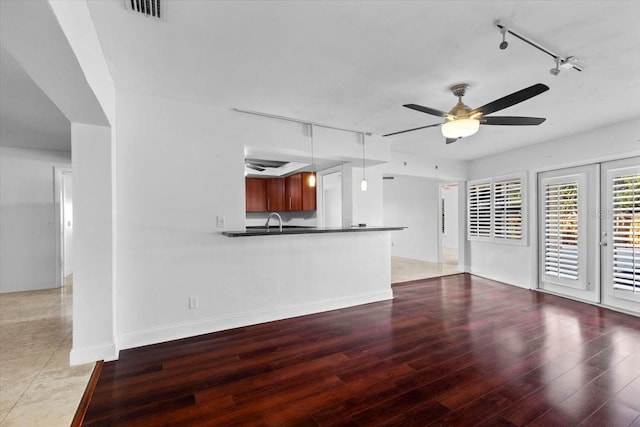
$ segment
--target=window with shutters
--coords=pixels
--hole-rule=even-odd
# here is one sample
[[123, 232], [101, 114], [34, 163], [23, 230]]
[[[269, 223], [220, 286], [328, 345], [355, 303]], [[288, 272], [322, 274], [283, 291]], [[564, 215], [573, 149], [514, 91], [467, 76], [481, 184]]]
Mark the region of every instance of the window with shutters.
[[524, 175], [520, 174], [515, 176], [501, 177], [478, 181], [471, 181], [468, 185], [467, 201], [468, 207], [468, 240], [489, 241], [500, 243], [518, 244], [522, 245], [526, 244], [525, 233], [525, 214], [526, 210], [525, 183]]
[[546, 184], [544, 190], [545, 249], [544, 261], [545, 265], [544, 274], [550, 276], [571, 280], [578, 280], [579, 274], [578, 253], [579, 241], [578, 200], [578, 181]]
[[634, 173], [633, 175], [619, 176], [613, 178], [612, 186], [613, 234], [612, 238], [613, 250], [613, 285], [614, 289], [631, 291], [640, 294], [640, 175]]
[[517, 240], [521, 240], [523, 236], [523, 215], [522, 182], [522, 178], [513, 178], [511, 179], [494, 181], [494, 239]]
[[492, 236], [491, 223], [491, 181], [470, 182], [468, 186], [468, 240], [490, 240]]

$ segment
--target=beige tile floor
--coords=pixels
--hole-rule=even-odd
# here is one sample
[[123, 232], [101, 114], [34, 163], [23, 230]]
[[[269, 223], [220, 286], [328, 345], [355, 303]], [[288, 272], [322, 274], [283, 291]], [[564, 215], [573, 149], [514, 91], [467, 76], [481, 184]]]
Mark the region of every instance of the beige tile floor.
[[38, 291], [0, 294], [0, 426], [48, 426], [69, 426], [88, 382], [94, 365], [90, 364], [69, 367], [69, 353], [71, 348], [72, 314], [72, 288], [70, 279], [65, 287]]
[[453, 249], [443, 248], [443, 263], [433, 263], [411, 259], [396, 257], [392, 257], [391, 268], [392, 283], [398, 283], [415, 280], [454, 274], [461, 272], [457, 267], [457, 250]]

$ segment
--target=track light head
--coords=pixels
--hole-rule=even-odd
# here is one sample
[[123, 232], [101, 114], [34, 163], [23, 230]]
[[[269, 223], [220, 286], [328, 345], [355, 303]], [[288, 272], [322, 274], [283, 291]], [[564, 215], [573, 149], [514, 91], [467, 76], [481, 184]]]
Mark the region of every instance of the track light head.
[[501, 50], [505, 50], [508, 46], [508, 42], [505, 40], [506, 36], [507, 29], [506, 27], [502, 27], [500, 31], [502, 35], [502, 41], [499, 46], [499, 47]]
[[561, 71], [560, 66], [560, 59], [557, 57], [555, 57], [555, 67], [550, 69], [550, 73], [554, 76], [557, 76], [560, 72]]
[[570, 56], [565, 59], [559, 61], [559, 68], [562, 69], [569, 69], [573, 68], [577, 63], [578, 65], [578, 60], [576, 57]]

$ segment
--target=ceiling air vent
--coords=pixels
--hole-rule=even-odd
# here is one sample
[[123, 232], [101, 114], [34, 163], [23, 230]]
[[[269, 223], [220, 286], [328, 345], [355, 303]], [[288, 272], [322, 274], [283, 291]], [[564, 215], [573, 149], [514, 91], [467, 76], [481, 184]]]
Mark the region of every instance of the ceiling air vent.
[[161, 20], [165, 20], [164, 0], [124, 0], [125, 4], [127, 10], [144, 15], [144, 16], [153, 18]]
[[245, 159], [245, 165], [249, 168], [261, 172], [265, 171], [267, 169], [276, 169], [285, 165], [289, 164], [289, 162], [279, 161], [266, 160], [256, 159]]

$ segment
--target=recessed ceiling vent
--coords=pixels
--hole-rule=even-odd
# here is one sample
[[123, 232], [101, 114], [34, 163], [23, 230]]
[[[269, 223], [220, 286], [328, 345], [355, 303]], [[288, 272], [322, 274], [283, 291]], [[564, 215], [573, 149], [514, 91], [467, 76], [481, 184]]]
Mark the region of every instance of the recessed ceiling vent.
[[164, 8], [164, 0], [124, 0], [126, 9], [132, 11], [132, 12], [141, 14], [147, 17], [154, 18], [160, 20], [166, 20], [166, 16]]
[[245, 166], [251, 169], [261, 172], [265, 171], [267, 169], [276, 169], [288, 164], [290, 162], [278, 161], [267, 160], [255, 159], [245, 159]]

